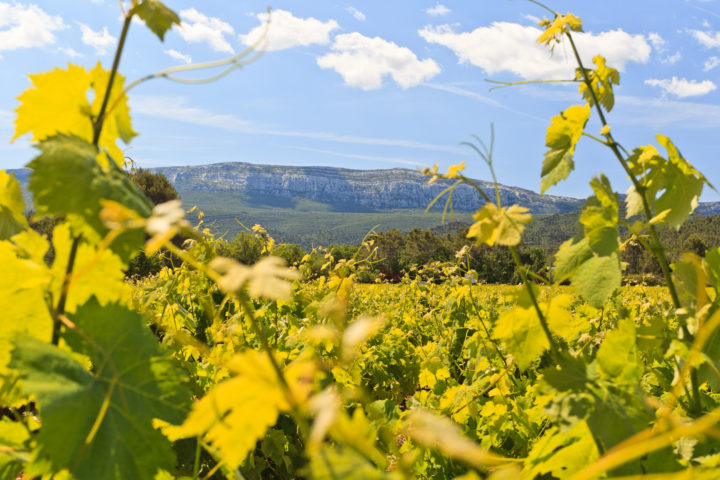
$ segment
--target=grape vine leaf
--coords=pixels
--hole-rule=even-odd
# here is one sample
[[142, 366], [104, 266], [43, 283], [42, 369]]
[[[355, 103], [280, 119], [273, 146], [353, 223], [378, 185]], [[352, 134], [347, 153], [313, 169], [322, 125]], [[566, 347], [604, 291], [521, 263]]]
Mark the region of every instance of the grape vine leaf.
[[542, 22], [546, 27], [545, 31], [537, 38], [536, 42], [543, 44], [548, 45], [552, 42], [559, 42], [564, 34], [571, 30], [581, 32], [582, 30], [582, 20], [569, 12], [565, 15], [556, 15], [552, 22], [545, 20], [547, 21]]
[[541, 194], [559, 182], [567, 178], [574, 167], [573, 157], [576, 145], [582, 134], [585, 126], [590, 116], [590, 106], [586, 104], [582, 106], [578, 105], [571, 106], [559, 115], [552, 118], [546, 134], [546, 146], [550, 149], [546, 152], [541, 173]]
[[608, 179], [603, 175], [590, 181], [595, 195], [589, 198], [581, 212], [580, 221], [584, 228], [584, 237], [569, 240], [561, 245], [556, 255], [554, 277], [558, 282], [569, 278], [580, 294], [585, 299], [594, 307], [599, 308], [621, 284], [621, 269], [619, 249], [619, 236], [618, 223], [619, 199], [612, 189]]
[[[654, 223], [667, 225], [677, 230], [695, 209], [705, 184], [713, 188], [712, 184], [685, 159], [670, 139], [662, 135], [657, 135], [657, 140], [667, 150], [668, 159], [663, 158], [652, 145], [636, 148], [628, 159], [628, 165], [637, 177], [645, 192], [645, 198], [655, 217]], [[644, 210], [644, 204], [642, 196], [633, 185], [628, 189], [626, 201], [628, 219]]]
[[526, 474], [521, 478], [537, 478], [545, 474], [550, 474], [560, 479], [569, 478], [587, 465], [595, 461], [599, 456], [599, 452], [586, 422], [580, 421], [565, 433], [554, 427], [549, 428], [534, 445], [528, 456], [523, 473]]
[[[82, 234], [86, 240], [97, 244], [108, 231], [100, 219], [101, 199], [113, 200], [131, 209], [146, 219], [151, 213], [151, 204], [118, 166], [111, 162], [103, 169], [96, 160], [96, 150], [90, 143], [76, 136], [57, 135], [48, 138], [37, 145], [41, 153], [27, 165], [33, 170], [29, 179], [29, 189], [33, 192], [35, 207], [39, 214], [67, 218], [77, 234]], [[141, 230], [132, 230], [123, 233], [111, 243], [111, 247], [125, 262], [145, 240]]]
[[[0, 241], [0, 305], [2, 305], [2, 328], [0, 328], [0, 372], [5, 372], [10, 359], [11, 341], [18, 332], [26, 332], [48, 342], [51, 338], [52, 323], [45, 295], [45, 290], [47, 285], [48, 269], [42, 261], [38, 262], [28, 259], [18, 258], [18, 247], [7, 241]], [[4, 383], [0, 375], [0, 387]]]
[[[126, 283], [123, 269], [124, 265], [119, 257], [108, 250], [99, 251], [92, 245], [81, 242], [77, 249], [74, 267], [74, 274], [71, 278], [71, 284], [66, 301], [66, 311], [73, 312], [93, 296], [102, 304], [120, 300], [131, 291], [131, 287]], [[52, 280], [51, 285], [52, 297], [58, 299], [69, 259], [72, 241], [71, 231], [67, 224], [59, 224], [53, 232], [53, 244], [55, 252], [55, 260], [52, 267]]]
[[180, 25], [180, 20], [177, 14], [160, 1], [156, 0], [143, 0], [132, 9], [129, 14], [137, 14], [156, 35], [163, 41], [165, 33], [174, 25]]
[[172, 470], [175, 462], [170, 442], [152, 426], [153, 418], [178, 425], [185, 416], [191, 395], [183, 389], [181, 377], [167, 358], [140, 315], [119, 305], [102, 306], [93, 298], [69, 317], [78, 329], [67, 329], [63, 335], [67, 343], [77, 352], [87, 354], [95, 367], [89, 372], [69, 354], [48, 343], [23, 335], [16, 337], [10, 366], [20, 372], [22, 392], [34, 397], [38, 403], [42, 424], [37, 440], [38, 459], [46, 459], [51, 473], [68, 468], [77, 480], [152, 478], [159, 469]]
[[600, 374], [606, 378], [616, 383], [623, 383], [638, 384], [642, 369], [638, 362], [638, 358], [636, 342], [636, 329], [633, 319], [621, 319], [615, 329], [608, 332], [598, 351], [596, 358]]
[[[610, 113], [614, 105], [614, 101], [613, 84], [619, 85], [620, 79], [619, 73], [616, 69], [606, 66], [606, 59], [600, 55], [597, 55], [592, 59], [597, 69], [588, 71], [591, 85], [596, 97], [602, 106]], [[583, 96], [590, 106], [594, 106], [595, 102], [592, 93], [584, 81], [584, 77], [580, 69], [576, 69], [576, 80], [580, 80], [579, 87], [579, 93]]]
[[25, 208], [25, 204], [19, 183], [15, 177], [9, 174], [4, 170], [0, 170], [0, 240], [4, 240], [24, 230], [29, 226], [24, 214]]
[[23, 424], [5, 418], [0, 420], [0, 479], [5, 480], [13, 480], [19, 477], [23, 469], [23, 465], [27, 459], [27, 447], [26, 443], [30, 440], [29, 433]]
[[514, 205], [508, 208], [499, 208], [495, 205], [491, 203], [487, 203], [479, 210], [474, 215], [475, 223], [468, 229], [467, 238], [475, 238], [478, 243], [485, 243], [491, 246], [495, 244], [513, 246], [519, 244], [526, 224], [532, 221], [531, 215], [527, 213], [528, 209], [518, 205]]
[[[99, 115], [110, 74], [99, 62], [90, 72], [81, 66], [69, 64], [67, 70], [58, 68], [48, 72], [30, 75], [32, 86], [18, 97], [20, 104], [16, 110], [15, 131], [13, 140], [30, 132], [32, 141], [39, 142], [59, 134], [76, 136], [89, 142], [93, 140], [93, 119]], [[115, 142], [120, 137], [126, 144], [137, 134], [132, 129], [127, 98], [123, 92], [124, 78], [119, 72], [115, 77], [99, 141], [99, 147], [106, 150], [113, 160], [119, 165], [124, 165], [124, 155]], [[93, 104], [88, 101], [88, 92], [93, 92]]]
[[[120, 74], [116, 73], [103, 123], [99, 143], [100, 148], [106, 148], [109, 155], [117, 165], [124, 166], [124, 155], [122, 151], [117, 145], [116, 141], [119, 137], [126, 145], [138, 134], [132, 128], [131, 120], [127, 98], [123, 91], [125, 78]], [[91, 108], [94, 119], [100, 112], [105, 92], [109, 83], [110, 71], [104, 69], [99, 62], [89, 73], [91, 86], [95, 94]], [[100, 156], [99, 161], [104, 165], [104, 156]]]
[[311, 478], [318, 480], [331, 480], [341, 478], [349, 480], [390, 480], [402, 478], [395, 472], [385, 472], [377, 468], [360, 454], [350, 448], [339, 446], [323, 446], [312, 453], [310, 457], [309, 472]]
[[58, 133], [71, 134], [90, 140], [92, 135], [91, 111], [87, 96], [91, 81], [88, 72], [81, 66], [69, 64], [67, 70], [59, 68], [43, 73], [29, 75], [32, 87], [23, 92], [17, 99], [21, 102], [16, 110], [15, 131], [12, 141], [27, 133], [31, 133], [31, 141], [41, 141]]
[[524, 370], [550, 346], [547, 338], [543, 330], [536, 312], [531, 308], [516, 307], [500, 314], [495, 327], [494, 334], [507, 348], [512, 355], [519, 369]]
[[[194, 404], [190, 414], [181, 426], [166, 428], [165, 433], [172, 439], [203, 436], [204, 441], [216, 448], [225, 463], [231, 468], [239, 466], [256, 443], [276, 421], [280, 412], [289, 410], [290, 406], [288, 399], [268, 358], [263, 352], [248, 351], [237, 355], [225, 366], [233, 373], [232, 377], [215, 385], [200, 401]], [[298, 388], [307, 372], [307, 365], [302, 363], [290, 365], [285, 373], [296, 400], [307, 396], [309, 391], [302, 392], [303, 388]]]

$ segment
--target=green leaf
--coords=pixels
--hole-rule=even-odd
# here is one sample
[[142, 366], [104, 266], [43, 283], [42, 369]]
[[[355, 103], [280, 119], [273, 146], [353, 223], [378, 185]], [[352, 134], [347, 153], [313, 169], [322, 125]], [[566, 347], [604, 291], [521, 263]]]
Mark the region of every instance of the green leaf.
[[9, 175], [5, 170], [0, 170], [0, 240], [4, 240], [28, 228], [28, 224], [24, 214], [25, 210], [25, 204], [19, 183], [13, 175]]
[[180, 20], [177, 14], [160, 1], [156, 0], [143, 0], [131, 10], [130, 15], [137, 14], [156, 35], [163, 41], [165, 33], [174, 25], [180, 25]]
[[582, 264], [572, 276], [572, 283], [577, 289], [579, 294], [593, 306], [597, 308], [602, 307], [605, 302], [621, 284], [621, 267], [619, 254], [615, 252], [608, 256], [594, 256]]
[[549, 188], [566, 178], [574, 168], [573, 158], [575, 147], [583, 132], [585, 126], [590, 116], [590, 109], [589, 105], [580, 106], [576, 105], [568, 108], [561, 115], [553, 117], [546, 133], [546, 145], [549, 149], [545, 155], [541, 175], [541, 194], [546, 192]]
[[584, 227], [585, 236], [588, 240], [590, 248], [598, 255], [607, 256], [619, 250], [619, 239], [618, 220], [619, 200], [617, 196], [612, 190], [609, 180], [603, 175], [594, 178], [590, 182], [596, 196], [589, 198], [583, 209], [580, 217], [580, 222]]
[[29, 457], [27, 450], [27, 444], [30, 439], [29, 433], [25, 426], [21, 423], [7, 419], [0, 419], [0, 479], [4, 479], [12, 480], [20, 477], [24, 464], [28, 461]]
[[[628, 165], [645, 190], [645, 197], [655, 219], [655, 224], [663, 224], [678, 229], [682, 224], [696, 208], [704, 185], [712, 186], [703, 175], [699, 172], [682, 156], [677, 148], [668, 137], [657, 135], [657, 140], [667, 150], [668, 159], [663, 158], [652, 145], [635, 149], [628, 159]], [[629, 218], [643, 211], [642, 196], [632, 187], [628, 190], [627, 205], [627, 217]]]
[[161, 469], [172, 470], [175, 462], [170, 442], [151, 425], [155, 418], [172, 423], [181, 423], [189, 405], [189, 393], [183, 390], [180, 376], [160, 349], [158, 342], [138, 314], [116, 304], [102, 307], [93, 298], [71, 317], [78, 330], [67, 330], [63, 336], [70, 346], [89, 357], [93, 364], [92, 373], [87, 371], [70, 355], [49, 344], [24, 335], [17, 337], [10, 366], [20, 372], [23, 394], [35, 396], [43, 424], [36, 439], [38, 459], [47, 459], [51, 473], [68, 468], [76, 479], [126, 479], [151, 478]]
[[340, 478], [350, 480], [380, 480], [401, 478], [394, 472], [387, 473], [377, 468], [369, 462], [361, 455], [350, 448], [344, 448], [341, 446], [324, 446], [311, 454], [309, 469], [310, 477], [316, 480], [332, 480]]
[[597, 357], [598, 371], [606, 378], [616, 383], [626, 383], [637, 384], [643, 369], [639, 366], [636, 344], [636, 330], [634, 322], [630, 319], [621, 319], [614, 330], [609, 332], [598, 350]]
[[560, 282], [570, 278], [577, 269], [585, 262], [594, 255], [587, 238], [578, 238], [576, 237], [565, 242], [560, 246], [556, 254], [553, 275], [556, 281]]
[[519, 369], [524, 370], [550, 346], [547, 338], [543, 330], [536, 312], [530, 308], [515, 307], [501, 314], [498, 319], [495, 327], [494, 334], [506, 347], [513, 357]]
[[547, 430], [540, 439], [536, 442], [528, 456], [522, 478], [538, 478], [545, 474], [551, 474], [555, 477], [561, 479], [568, 478], [599, 458], [599, 452], [586, 422], [578, 422], [573, 428], [564, 433], [554, 427]]
[[[40, 142], [37, 146], [42, 153], [31, 161], [28, 167], [33, 169], [29, 181], [29, 187], [34, 195], [35, 206], [39, 214], [66, 217], [73, 226], [76, 234], [82, 234], [84, 239], [97, 244], [108, 231], [100, 219], [101, 199], [116, 201], [146, 218], [150, 216], [152, 207], [147, 199], [132, 183], [126, 174], [113, 162], [108, 162], [107, 168], [101, 168], [96, 159], [97, 151], [90, 143], [78, 137], [61, 135], [57, 135]], [[124, 232], [111, 244], [111, 248], [126, 262], [144, 240], [143, 232], [139, 230]]]

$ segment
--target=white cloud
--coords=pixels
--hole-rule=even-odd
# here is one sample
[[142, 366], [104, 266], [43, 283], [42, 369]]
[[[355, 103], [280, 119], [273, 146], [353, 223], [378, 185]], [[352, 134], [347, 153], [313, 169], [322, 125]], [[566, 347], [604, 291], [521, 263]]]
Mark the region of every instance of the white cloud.
[[59, 51], [72, 58], [79, 58], [84, 56], [83, 54], [78, 52], [72, 48], [68, 47], [58, 47], [58, 51]]
[[[296, 17], [289, 11], [279, 9], [273, 11], [270, 17], [271, 21], [268, 36], [268, 44], [265, 50], [272, 51], [287, 49], [299, 46], [306, 46], [314, 44], [324, 45], [330, 43], [330, 32], [340, 28], [336, 20], [321, 21], [312, 17], [303, 19]], [[268, 13], [260, 13], [255, 16], [263, 23], [252, 29], [248, 34], [239, 36], [242, 43], [246, 45], [255, 44], [261, 37], [266, 28], [264, 24], [268, 19]]]
[[690, 34], [691, 33], [696, 40], [704, 46], [708, 48], [720, 48], [720, 31], [716, 32], [711, 31], [707, 31], [691, 30]]
[[389, 74], [400, 87], [405, 89], [419, 84], [439, 74], [441, 70], [435, 61], [431, 59], [420, 60], [411, 50], [378, 37], [371, 38], [355, 32], [353, 33], [337, 35], [332, 46], [333, 53], [329, 53], [317, 59], [318, 65], [322, 68], [331, 68], [341, 75], [348, 85], [366, 90], [376, 89], [382, 86], [384, 76]]
[[360, 21], [365, 21], [366, 19], [366, 15], [357, 9], [357, 8], [350, 6], [345, 9], [354, 17], [354, 18]]
[[663, 63], [672, 65], [678, 62], [682, 57], [681, 53], [678, 51], [672, 55], [670, 55], [660, 61]]
[[174, 59], [178, 60], [184, 63], [188, 64], [192, 63], [192, 59], [190, 55], [184, 54], [176, 50], [172, 49], [167, 49], [169, 50], [164, 50], [164, 54], [165, 53]]
[[427, 9], [425, 11], [428, 15], [435, 16], [443, 16], [448, 14], [452, 11], [449, 8], [439, 3], [438, 2], [435, 6]]
[[93, 30], [87, 25], [79, 22], [82, 34], [82, 42], [85, 44], [94, 48], [99, 55], [105, 55], [108, 51], [108, 47], [114, 45], [117, 39], [109, 33], [107, 27], [103, 27], [103, 30], [97, 32]]
[[60, 16], [51, 16], [36, 5], [25, 5], [14, 3], [0, 2], [0, 52], [28, 48], [39, 47], [57, 42], [53, 32], [67, 28]]
[[[506, 22], [494, 22], [489, 26], [477, 28], [471, 32], [455, 33], [449, 24], [436, 27], [427, 26], [418, 32], [427, 42], [443, 45], [449, 48], [458, 56], [460, 63], [469, 63], [482, 68], [489, 74], [510, 71], [525, 79], [560, 78], [573, 78], [576, 66], [572, 53], [567, 51], [564, 44], [555, 48], [552, 56], [547, 48], [535, 42], [542, 32], [539, 28]], [[608, 65], [622, 71], [629, 62], [646, 62], [649, 58], [651, 48], [644, 35], [632, 35], [620, 30], [613, 30], [597, 34], [587, 33], [575, 33], [573, 37], [587, 67], [592, 66], [591, 57], [599, 53], [607, 59]]]
[[231, 25], [215, 17], [209, 17], [199, 12], [193, 8], [180, 11], [181, 24], [175, 27], [180, 35], [185, 41], [193, 43], [207, 43], [214, 51], [233, 54], [234, 50], [224, 35], [234, 35], [235, 31]]
[[706, 72], [711, 70], [715, 68], [720, 65], [720, 58], [715, 56], [712, 56], [706, 60], [703, 67], [703, 71]]
[[665, 50], [666, 41], [657, 33], [650, 33], [647, 37], [650, 42], [655, 49], [661, 52]]
[[659, 87], [667, 93], [674, 95], [681, 98], [704, 95], [716, 89], [716, 85], [711, 80], [705, 80], [700, 82], [683, 78], [672, 77], [672, 79], [649, 79], [644, 82], [652, 86]]
[[432, 144], [413, 140], [386, 138], [360, 137], [349, 135], [340, 135], [328, 132], [314, 131], [281, 130], [261, 127], [241, 118], [231, 114], [219, 114], [200, 108], [187, 105], [185, 99], [181, 97], [157, 96], [135, 94], [130, 99], [130, 105], [134, 114], [144, 115], [152, 117], [217, 128], [229, 131], [252, 135], [264, 135], [281, 137], [300, 138], [349, 144], [369, 145], [437, 151], [464, 155], [468, 153], [463, 149], [455, 146]]

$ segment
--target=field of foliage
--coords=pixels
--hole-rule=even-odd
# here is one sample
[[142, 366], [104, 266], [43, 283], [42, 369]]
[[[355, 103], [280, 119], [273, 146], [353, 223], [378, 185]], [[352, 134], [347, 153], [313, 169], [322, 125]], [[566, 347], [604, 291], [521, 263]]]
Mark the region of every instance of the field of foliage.
[[[153, 205], [129, 179], [118, 140], [128, 144], [134, 135], [126, 96], [136, 84], [155, 78], [175, 79], [188, 70], [225, 66], [226, 73], [255, 59], [250, 51], [216, 64], [177, 67], [126, 85], [117, 68], [132, 19], [137, 16], [161, 39], [179, 17], [158, 0], [133, 0], [124, 14], [123, 29], [110, 71], [99, 64], [91, 70], [75, 65], [31, 75], [32, 86], [19, 97], [15, 136], [30, 135], [39, 153], [30, 163], [29, 188], [38, 217], [51, 217], [49, 235], [30, 228], [19, 182], [3, 171], [0, 178], [0, 479], [205, 479], [218, 478], [399, 479], [422, 478], [495, 479], [717, 479], [720, 472], [720, 249], [685, 254], [671, 265], [657, 229], [678, 229], [693, 211], [704, 187], [713, 188], [666, 136], [657, 135], [657, 144], [625, 150], [614, 138], [605, 116], [613, 107], [619, 73], [596, 55], [592, 68], [582, 65], [572, 34], [583, 29], [581, 19], [549, 10], [539, 42], [551, 47], [561, 42], [576, 56], [579, 101], [549, 121], [541, 186], [543, 192], [571, 175], [575, 145], [579, 140], [601, 142], [632, 182], [622, 216], [619, 197], [603, 174], [591, 180], [592, 195], [580, 213], [581, 234], [560, 245], [549, 276], [542, 276], [523, 265], [518, 246], [530, 216], [523, 207], [503, 205], [476, 186], [486, 200], [466, 234], [478, 244], [505, 246], [516, 265], [520, 286], [478, 285], [465, 248], [430, 275], [412, 275], [397, 284], [360, 284], [355, 280], [378, 259], [374, 237], [369, 236], [351, 258], [337, 259], [326, 253], [318, 275], [310, 254], [290, 266], [270, 254], [274, 242], [259, 225], [251, 233], [262, 241], [262, 257], [252, 266], [218, 254], [218, 243], [201, 222], [192, 228], [178, 200]], [[621, 253], [631, 243], [652, 253], [660, 267], [664, 287], [621, 287]], [[129, 283], [124, 275], [129, 261], [142, 250], [148, 256], [164, 251], [172, 264], [155, 275]], [[492, 146], [477, 137], [465, 144], [483, 158], [494, 178]], [[429, 182], [441, 177], [472, 184], [458, 164], [445, 173], [426, 168]], [[593, 111], [603, 125], [601, 132], [584, 131]]]

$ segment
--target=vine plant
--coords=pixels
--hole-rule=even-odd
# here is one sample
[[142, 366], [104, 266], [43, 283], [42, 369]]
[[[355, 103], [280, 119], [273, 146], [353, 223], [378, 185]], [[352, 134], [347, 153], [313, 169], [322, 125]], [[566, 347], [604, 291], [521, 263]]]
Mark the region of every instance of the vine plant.
[[[554, 281], [541, 289], [515, 250], [531, 217], [522, 206], [503, 206], [493, 167], [493, 145], [466, 143], [486, 161], [496, 185], [495, 200], [454, 166], [446, 175], [427, 169], [434, 178], [456, 179], [445, 193], [468, 181], [485, 201], [468, 233], [480, 243], [509, 246], [525, 285], [500, 299], [472, 286], [473, 275], [438, 286], [438, 297], [416, 280], [401, 286], [400, 295], [388, 285], [376, 285], [382, 292], [354, 287], [355, 269], [376, 259], [370, 237], [352, 260], [323, 265], [324, 275], [312, 282], [298, 282], [307, 258], [295, 270], [271, 255], [250, 266], [217, 256], [212, 235], [200, 223], [192, 229], [178, 200], [153, 207], [127, 177], [118, 138], [127, 144], [135, 137], [126, 96], [133, 86], [155, 77], [196, 83], [211, 81], [257, 59], [267, 38], [230, 60], [164, 70], [127, 85], [118, 68], [133, 18], [139, 17], [161, 40], [179, 17], [159, 0], [133, 0], [124, 12], [122, 31], [110, 70], [73, 65], [30, 76], [33, 85], [18, 98], [15, 138], [29, 133], [40, 153], [30, 162], [29, 187], [37, 213], [58, 219], [52, 235], [53, 262], [44, 262], [51, 240], [29, 228], [21, 188], [15, 177], [0, 171], [0, 449], [0, 479], [31, 478], [123, 479], [170, 478], [492, 478], [570, 478], [575, 480], [654, 473], [716, 479], [720, 453], [716, 425], [720, 420], [720, 249], [670, 265], [657, 233], [658, 226], [679, 227], [692, 212], [707, 180], [683, 158], [669, 138], [658, 135], [667, 157], [650, 145], [627, 151], [614, 139], [607, 121], [620, 75], [596, 55], [593, 70], [583, 66], [572, 36], [583, 28], [579, 18], [552, 12], [538, 41], [549, 46], [567, 40], [578, 63], [576, 78], [584, 104], [571, 106], [550, 121], [540, 186], [543, 193], [572, 172], [576, 145], [583, 135], [606, 144], [630, 178], [626, 220], [620, 220], [620, 199], [604, 175], [590, 181], [594, 194], [581, 210], [582, 235], [563, 244], [555, 258]], [[617, 293], [621, 276], [619, 224], [659, 258], [673, 306], [661, 315], [643, 317]], [[140, 284], [125, 283], [123, 269], [141, 247], [150, 255], [164, 247], [184, 263]], [[177, 78], [180, 71], [216, 67], [224, 70], [201, 81]], [[584, 131], [593, 107], [603, 124], [599, 138]], [[272, 254], [273, 240], [258, 226], [252, 229]], [[579, 302], [559, 284], [568, 279], [586, 303]], [[367, 315], [362, 305], [380, 309], [389, 302], [385, 315]], [[182, 248], [171, 241], [179, 232], [188, 238]]]

